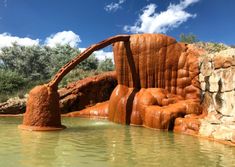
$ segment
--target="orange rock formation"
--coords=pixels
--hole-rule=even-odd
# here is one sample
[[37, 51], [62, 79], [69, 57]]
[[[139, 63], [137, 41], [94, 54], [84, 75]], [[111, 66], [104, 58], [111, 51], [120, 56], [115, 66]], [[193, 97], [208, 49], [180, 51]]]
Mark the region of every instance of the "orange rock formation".
[[111, 94], [114, 88], [116, 87], [117, 83], [116, 76], [116, 72], [112, 71], [114, 72], [105, 72], [105, 73], [83, 79], [69, 84], [65, 87], [58, 90], [60, 97], [60, 110], [62, 114], [74, 111], [82, 110], [83, 109], [94, 105], [97, 103], [109, 100]]
[[96, 115], [104, 116], [108, 114], [109, 120], [119, 123], [126, 124], [141, 125], [152, 128], [159, 129], [173, 130], [175, 119], [178, 117], [182, 117], [187, 114], [201, 114], [200, 99], [200, 84], [198, 80], [199, 71], [198, 66], [198, 59], [199, 53], [192, 49], [183, 43], [177, 43], [175, 39], [161, 34], [138, 34], [130, 36], [123, 35], [112, 37], [95, 45], [93, 45], [63, 67], [48, 84], [34, 88], [30, 93], [26, 113], [24, 118], [23, 127], [29, 127], [33, 126], [40, 127], [50, 127], [61, 128], [59, 112], [59, 100], [57, 90], [57, 86], [61, 79], [80, 62], [86, 58], [94, 51], [102, 48], [113, 43], [114, 58], [116, 67], [117, 79], [118, 84], [112, 93], [109, 102], [95, 106], [80, 113], [88, 114], [89, 116]]
[[109, 120], [119, 123], [126, 124], [142, 125], [151, 128], [173, 130], [174, 120], [178, 117], [182, 117], [187, 114], [201, 114], [200, 99], [200, 84], [198, 80], [199, 71], [198, 66], [198, 59], [199, 53], [187, 47], [187, 45], [182, 43], [177, 43], [175, 39], [161, 34], [138, 34], [136, 35], [131, 35], [129, 42], [120, 42], [114, 43], [113, 47], [114, 57], [116, 68], [118, 84], [111, 96], [109, 104]]

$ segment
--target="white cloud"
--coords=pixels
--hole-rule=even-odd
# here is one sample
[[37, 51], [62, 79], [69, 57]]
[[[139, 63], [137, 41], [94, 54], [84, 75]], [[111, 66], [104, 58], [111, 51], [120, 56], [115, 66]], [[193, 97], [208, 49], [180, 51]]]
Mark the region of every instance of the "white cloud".
[[33, 39], [26, 37], [22, 38], [15, 36], [10, 36], [12, 35], [7, 33], [3, 33], [1, 34], [0, 35], [0, 48], [7, 47], [13, 46], [12, 45], [13, 43], [17, 43], [19, 45], [26, 46], [39, 45], [39, 39]]
[[200, 0], [181, 0], [179, 4], [170, 4], [167, 9], [166, 11], [160, 12], [159, 13], [155, 12], [155, 11], [157, 7], [155, 4], [150, 4], [146, 6], [143, 10], [143, 12], [139, 17], [137, 21], [134, 25], [134, 26], [125, 25], [124, 28], [125, 31], [135, 33], [165, 33], [169, 30], [177, 27], [188, 20], [190, 18], [195, 18], [197, 14], [191, 14], [185, 11], [186, 8], [190, 5], [199, 1]]
[[109, 58], [113, 60], [113, 52], [108, 52], [101, 50], [97, 51], [94, 52], [94, 53], [98, 60], [101, 61], [106, 60], [104, 59]]
[[114, 12], [121, 8], [121, 5], [127, 0], [120, 0], [116, 3], [113, 2], [105, 6], [104, 9], [108, 12], [112, 12], [113, 11]]
[[[112, 59], [113, 62], [113, 53], [114, 52], [108, 52], [103, 50], [99, 50], [94, 52], [96, 58], [100, 61], [102, 61], [106, 59], [107, 58], [108, 58]], [[79, 49], [82, 53], [86, 48], [79, 48]]]
[[49, 46], [50, 47], [54, 47], [58, 44], [63, 45], [67, 44], [71, 46], [72, 47], [78, 47], [78, 43], [82, 41], [81, 40], [79, 36], [79, 35], [76, 34], [72, 31], [61, 31], [63, 32], [59, 32], [50, 36], [51, 37], [47, 37], [45, 41], [45, 45]]
[[[48, 37], [46, 39], [43, 44], [48, 45], [46, 46], [54, 47], [58, 44], [63, 45], [67, 44], [71, 46], [72, 47], [78, 47], [78, 43], [81, 42], [80, 36], [71, 31], [62, 31]], [[0, 34], [0, 49], [4, 47], [8, 47], [12, 46], [13, 43], [17, 43], [18, 45], [27, 46], [38, 45], [40, 44], [40, 40], [38, 39], [33, 39], [26, 37], [20, 38], [22, 37], [14, 36], [10, 35], [12, 34], [7, 33], [4, 33]]]

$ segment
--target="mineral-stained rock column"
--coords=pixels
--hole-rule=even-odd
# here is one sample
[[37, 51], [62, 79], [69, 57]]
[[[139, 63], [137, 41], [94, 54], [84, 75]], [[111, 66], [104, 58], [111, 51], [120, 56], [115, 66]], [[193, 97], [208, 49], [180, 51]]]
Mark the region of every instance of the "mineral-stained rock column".
[[53, 91], [51, 88], [46, 85], [41, 85], [36, 87], [30, 91], [29, 96], [27, 103], [26, 113], [25, 113], [23, 121], [23, 125], [18, 126], [22, 129], [33, 130], [37, 130], [41, 131], [48, 130], [58, 130], [66, 128], [64, 127], [66, 126], [61, 125], [61, 120], [59, 106], [58, 101], [59, 103], [59, 95], [57, 91]]

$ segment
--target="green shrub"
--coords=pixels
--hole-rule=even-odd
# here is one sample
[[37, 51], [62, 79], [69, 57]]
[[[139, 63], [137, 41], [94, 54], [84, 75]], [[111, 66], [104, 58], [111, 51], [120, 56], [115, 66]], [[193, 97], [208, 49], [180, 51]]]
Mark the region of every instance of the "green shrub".
[[98, 59], [94, 56], [96, 55], [92, 55], [90, 56], [86, 59], [80, 63], [78, 64], [77, 68], [81, 69], [85, 71], [96, 70], [98, 67], [98, 63], [99, 65]]
[[15, 72], [5, 70], [1, 69], [0, 72], [0, 93], [3, 94], [1, 93], [6, 93], [10, 92], [11, 93], [22, 88], [25, 85], [26, 81], [21, 75]]
[[195, 44], [196, 46], [205, 50], [209, 53], [214, 53], [219, 52], [223, 50], [229, 49], [230, 47], [222, 43], [206, 42], [199, 42]]
[[191, 34], [182, 34], [184, 33], [180, 34], [180, 42], [182, 42], [190, 44], [195, 43], [199, 41], [195, 35]]
[[100, 62], [98, 68], [98, 70], [103, 71], [113, 71], [114, 69], [114, 65], [112, 61], [112, 59], [108, 58], [104, 59], [106, 60]]
[[59, 87], [62, 87], [67, 85], [68, 83], [76, 81], [83, 79], [87, 77], [93, 76], [98, 74], [102, 72], [96, 70], [92, 70], [88, 71], [80, 69], [74, 69], [68, 73], [62, 80], [60, 83]]
[[28, 47], [24, 46], [20, 46], [16, 44], [15, 44], [11, 47], [6, 47], [1, 49], [0, 55], [0, 59], [2, 63], [1, 68], [3, 68], [10, 71], [14, 71], [19, 74], [25, 78], [26, 78], [33, 81], [37, 79], [45, 79], [49, 77], [49, 71], [47, 62], [49, 62], [49, 58], [46, 54], [46, 52], [44, 48], [39, 46], [32, 46]]

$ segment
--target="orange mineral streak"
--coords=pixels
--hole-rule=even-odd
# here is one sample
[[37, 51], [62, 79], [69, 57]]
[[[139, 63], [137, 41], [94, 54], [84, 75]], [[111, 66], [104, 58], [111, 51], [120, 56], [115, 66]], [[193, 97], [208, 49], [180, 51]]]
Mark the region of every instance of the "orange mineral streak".
[[23, 125], [20, 125], [19, 128], [29, 130], [57, 130], [65, 128], [65, 127], [61, 125], [61, 121], [59, 103], [59, 96], [57, 91], [59, 83], [65, 75], [71, 71], [74, 67], [82, 61], [87, 58], [95, 51], [105, 47], [116, 42], [121, 41], [129, 41], [130, 35], [119, 35], [117, 36], [111, 37], [94, 45], [93, 45], [62, 67], [54, 77], [48, 84], [38, 86], [34, 88], [30, 91], [29, 96], [26, 107], [26, 112], [24, 116]]
[[71, 112], [67, 114], [63, 115], [65, 116], [72, 117], [77, 117], [94, 118], [100, 118], [98, 119], [102, 118], [106, 119], [108, 116], [108, 109], [109, 101], [105, 101], [105, 102], [98, 103], [95, 105], [91, 107], [78, 111]]
[[109, 103], [109, 120], [119, 123], [125, 124], [142, 125], [150, 128], [170, 130], [173, 130], [174, 122], [177, 117], [183, 117], [187, 114], [201, 114], [200, 97], [200, 86], [198, 80], [199, 70], [198, 59], [199, 53], [187, 47], [187, 44], [181, 43], [177, 43], [175, 39], [161, 34], [137, 34], [135, 35], [131, 35], [129, 42], [120, 42], [114, 43], [113, 48], [118, 84], [112, 93]]

